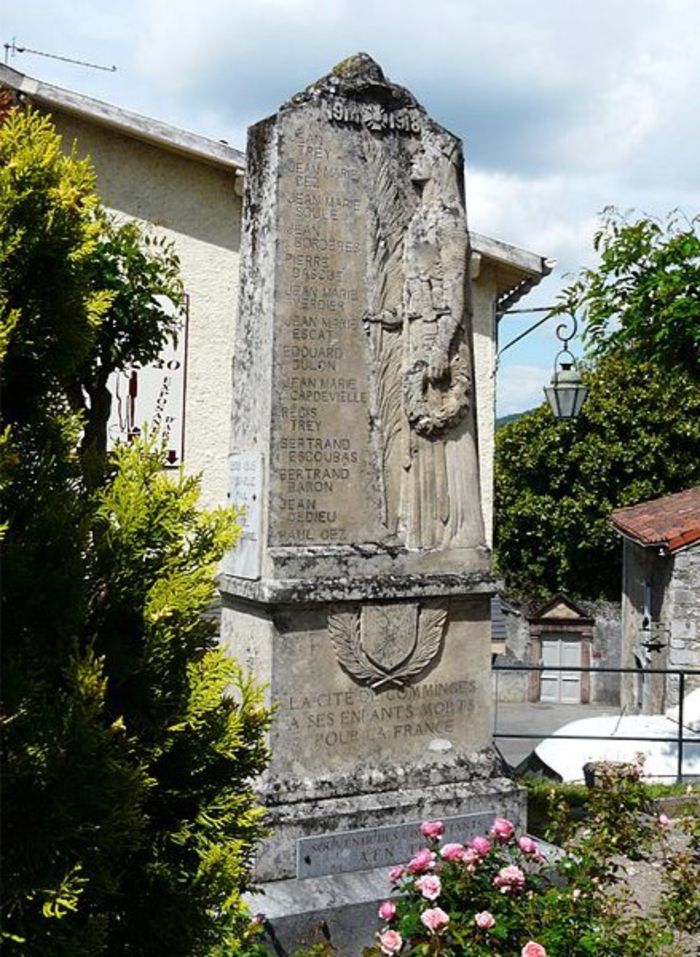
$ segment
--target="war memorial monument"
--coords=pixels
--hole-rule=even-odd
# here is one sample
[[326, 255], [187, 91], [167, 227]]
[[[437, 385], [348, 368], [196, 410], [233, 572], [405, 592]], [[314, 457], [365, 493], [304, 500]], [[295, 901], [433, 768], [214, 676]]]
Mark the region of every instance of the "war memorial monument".
[[388, 81], [375, 61], [363, 54], [350, 58], [249, 130], [241, 264], [241, 291], [234, 360], [230, 481], [231, 500], [247, 507], [243, 541], [226, 559], [221, 577], [223, 642], [267, 685], [276, 710], [270, 738], [272, 761], [260, 785], [272, 832], [259, 851], [255, 875], [265, 893], [254, 905], [269, 916], [279, 954], [288, 952], [311, 925], [323, 920], [341, 953], [356, 954], [372, 939], [377, 903], [388, 893], [387, 867], [405, 861], [420, 844], [416, 824], [427, 817], [446, 821], [448, 840], [465, 840], [486, 828], [496, 814], [522, 819], [522, 795], [500, 772], [491, 744], [490, 597], [494, 589], [481, 513], [470, 319], [469, 251], [461, 142], [431, 119], [407, 90]]

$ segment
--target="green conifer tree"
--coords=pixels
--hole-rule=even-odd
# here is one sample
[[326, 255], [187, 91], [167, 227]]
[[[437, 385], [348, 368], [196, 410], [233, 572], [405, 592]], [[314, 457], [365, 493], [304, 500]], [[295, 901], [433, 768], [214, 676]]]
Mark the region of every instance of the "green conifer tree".
[[165, 243], [148, 243], [138, 227], [113, 225], [101, 210], [90, 163], [64, 151], [50, 122], [32, 111], [14, 110], [0, 126], [0, 349], [3, 425], [0, 434], [0, 498], [4, 544], [2, 603], [3, 948], [7, 954], [83, 957], [90, 955], [217, 955], [254, 952], [240, 896], [249, 879], [251, 856], [263, 825], [251, 784], [266, 762], [265, 734], [270, 718], [261, 691], [217, 645], [215, 624], [204, 614], [214, 598], [214, 571], [223, 552], [234, 545], [239, 531], [232, 511], [200, 512], [197, 480], [182, 475], [174, 480], [161, 471], [162, 447], [156, 436], [106, 455], [106, 382], [111, 370], [155, 358], [173, 328], [160, 296], [179, 302], [182, 292], [173, 251]]

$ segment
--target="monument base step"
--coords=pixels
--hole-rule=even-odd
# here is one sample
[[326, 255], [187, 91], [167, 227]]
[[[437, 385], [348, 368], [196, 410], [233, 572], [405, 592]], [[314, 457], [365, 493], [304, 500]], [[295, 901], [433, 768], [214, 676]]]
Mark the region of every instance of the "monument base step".
[[392, 865], [407, 863], [411, 856], [427, 843], [420, 833], [420, 823], [427, 818], [444, 821], [443, 842], [464, 842], [487, 831], [496, 816], [510, 817], [522, 830], [526, 830], [526, 797], [524, 789], [505, 777], [478, 781], [465, 781], [306, 802], [269, 807], [269, 822], [273, 834], [260, 847], [256, 869], [259, 891], [247, 897], [253, 913], [264, 914], [268, 951], [278, 957], [294, 954], [296, 948], [325, 940], [331, 941], [338, 954], [359, 957], [363, 947], [371, 945], [379, 926], [377, 908], [392, 893], [387, 873]]
[[523, 829], [526, 825], [526, 796], [524, 790], [508, 778], [497, 777], [485, 780], [465, 780], [378, 792], [268, 806], [268, 823], [273, 833], [262, 842], [257, 858], [255, 877], [261, 882], [318, 877], [365, 870], [405, 863], [424, 843], [419, 830], [421, 820], [438, 819], [445, 822], [445, 841], [465, 841], [485, 831], [496, 816], [509, 817]]
[[339, 957], [359, 957], [363, 948], [371, 945], [380, 926], [377, 911], [380, 903], [388, 898], [391, 890], [387, 877], [387, 867], [304, 879], [290, 879], [262, 884], [258, 893], [245, 895], [252, 914], [263, 913], [265, 930], [264, 940], [270, 954], [276, 957], [291, 957], [297, 948], [326, 940], [331, 941]]

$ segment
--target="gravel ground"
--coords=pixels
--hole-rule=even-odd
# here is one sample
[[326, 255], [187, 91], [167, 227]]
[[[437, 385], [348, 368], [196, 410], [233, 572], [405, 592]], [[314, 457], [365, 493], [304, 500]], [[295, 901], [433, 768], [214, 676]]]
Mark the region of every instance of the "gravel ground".
[[[618, 861], [622, 866], [626, 882], [643, 915], [656, 913], [663, 892], [662, 871], [662, 860], [634, 861], [624, 858]], [[680, 953], [688, 957], [700, 957], [700, 934], [686, 935], [680, 938]], [[671, 849], [675, 851], [685, 849], [688, 845], [687, 837], [676, 829], [670, 832], [669, 841]], [[700, 893], [700, 888], [689, 888], [689, 892]]]

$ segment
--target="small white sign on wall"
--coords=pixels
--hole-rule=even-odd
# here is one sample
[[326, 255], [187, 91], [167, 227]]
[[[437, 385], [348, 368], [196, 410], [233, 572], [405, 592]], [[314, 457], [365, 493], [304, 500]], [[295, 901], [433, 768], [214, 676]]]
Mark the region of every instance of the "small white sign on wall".
[[108, 430], [108, 447], [113, 448], [117, 443], [130, 441], [145, 429], [158, 430], [166, 439], [166, 468], [178, 468], [184, 459], [186, 368], [187, 364], [188, 298], [183, 309], [178, 315], [177, 341], [168, 340], [158, 360], [144, 366], [136, 366], [112, 374], [107, 385], [113, 398]]
[[241, 519], [242, 527], [242, 535], [236, 547], [226, 555], [222, 564], [222, 570], [226, 573], [249, 579], [256, 579], [260, 577], [262, 522], [262, 502], [264, 483], [264, 466], [262, 453], [253, 451], [230, 453], [229, 458], [229, 482], [227, 494], [228, 504], [245, 509], [245, 516]]

